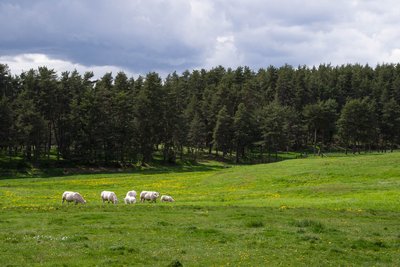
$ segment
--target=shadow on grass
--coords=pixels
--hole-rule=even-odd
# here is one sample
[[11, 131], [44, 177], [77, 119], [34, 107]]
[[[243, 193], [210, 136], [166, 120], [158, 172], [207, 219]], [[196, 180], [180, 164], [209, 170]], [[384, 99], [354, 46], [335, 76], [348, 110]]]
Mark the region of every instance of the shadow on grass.
[[[238, 163], [235, 163], [234, 157], [228, 157], [224, 158], [213, 155], [204, 156], [201, 160], [197, 162], [189, 160], [183, 161], [179, 161], [175, 164], [169, 164], [164, 162], [159, 155], [154, 159], [152, 163], [139, 166], [132, 163], [122, 164], [120, 162], [98, 163], [97, 164], [76, 162], [64, 160], [57, 160], [53, 158], [47, 159], [42, 159], [36, 163], [29, 162], [20, 157], [15, 157], [9, 158], [8, 156], [0, 155], [0, 180], [10, 179], [31, 178], [39, 178], [62, 177], [75, 175], [110, 174], [139, 173], [145, 175], [168, 173], [197, 172], [212, 171], [227, 168], [233, 165], [250, 165], [272, 163], [279, 161], [302, 158], [306, 157], [315, 158], [321, 156], [305, 155], [293, 152], [281, 153], [276, 160], [267, 161], [263, 160], [259, 161], [249, 158]], [[385, 153], [372, 153], [359, 154], [329, 153], [323, 155], [326, 157], [344, 157], [353, 158], [359, 156], [379, 156], [387, 154]]]
[[80, 165], [68, 162], [44, 161], [37, 164], [28, 163], [22, 159], [15, 159], [11, 160], [5, 159], [0, 159], [0, 180], [28, 178], [49, 178], [71, 176], [76, 175], [109, 174], [139, 173], [144, 175], [148, 175], [168, 173], [197, 172], [214, 171], [220, 169], [227, 168], [228, 166], [221, 163], [209, 161], [201, 162], [189, 162], [191, 161], [180, 162], [176, 164], [166, 164], [160, 161], [155, 160], [153, 163], [140, 166], [117, 166], [116, 164], [107, 166], [89, 164], [85, 165]]

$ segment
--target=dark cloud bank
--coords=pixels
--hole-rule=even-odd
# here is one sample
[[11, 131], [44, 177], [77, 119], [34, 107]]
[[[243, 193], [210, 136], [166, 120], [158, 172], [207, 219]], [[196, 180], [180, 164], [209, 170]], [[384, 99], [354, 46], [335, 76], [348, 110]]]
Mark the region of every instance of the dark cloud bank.
[[[197, 68], [209, 68], [220, 64], [230, 68], [245, 64], [255, 69], [272, 65], [282, 65], [286, 63], [294, 65], [312, 65], [322, 63], [342, 64], [349, 63], [374, 64], [384, 62], [396, 62], [400, 60], [399, 23], [397, 16], [400, 6], [397, 1], [353, 1], [348, 0], [330, 1], [238, 1], [186, 0], [164, 1], [159, 0], [147, 1], [120, 1], [40, 0], [34, 1], [12, 0], [3, 0], [0, 4], [0, 60], [12, 63], [18, 61], [13, 57], [23, 54], [41, 54], [60, 61], [85, 66], [115, 66], [132, 73], [145, 73], [150, 71], [169, 72]], [[19, 61], [20, 66], [29, 66], [29, 62]]]

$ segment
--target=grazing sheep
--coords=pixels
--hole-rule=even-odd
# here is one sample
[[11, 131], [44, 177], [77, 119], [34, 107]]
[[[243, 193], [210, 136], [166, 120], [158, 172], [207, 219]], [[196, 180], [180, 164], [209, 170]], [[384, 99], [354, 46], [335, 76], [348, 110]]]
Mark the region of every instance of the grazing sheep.
[[175, 201], [172, 197], [167, 195], [162, 195], [160, 200], [162, 201], [160, 202], [173, 202]]
[[152, 202], [156, 202], [156, 200], [159, 196], [160, 194], [158, 192], [152, 191], [142, 191], [140, 194], [140, 198], [141, 202], [145, 202], [145, 200], [148, 200]]
[[132, 204], [136, 203], [136, 197], [130, 196], [126, 196], [124, 199], [125, 204]]
[[136, 191], [132, 190], [133, 191], [128, 191], [126, 195], [127, 198], [128, 196], [136, 198], [137, 194]]
[[117, 204], [118, 202], [118, 201], [117, 197], [115, 193], [110, 191], [102, 191], [101, 193], [101, 197], [103, 201], [103, 204], [106, 200], [109, 204], [110, 202], [110, 200], [113, 204]]
[[75, 204], [82, 203], [82, 204], [86, 204], [86, 202], [83, 198], [78, 192], [66, 191], [65, 191], [62, 196], [62, 203], [63, 205], [64, 201], [71, 202], [75, 202]]
[[150, 191], [142, 191], [140, 194], [140, 201], [143, 202], [144, 195], [148, 193]]

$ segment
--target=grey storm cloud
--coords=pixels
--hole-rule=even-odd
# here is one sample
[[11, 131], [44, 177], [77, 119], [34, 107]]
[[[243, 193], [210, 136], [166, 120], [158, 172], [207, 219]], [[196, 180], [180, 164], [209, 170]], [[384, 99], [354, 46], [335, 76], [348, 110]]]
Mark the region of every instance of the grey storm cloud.
[[0, 5], [0, 60], [23, 54], [42, 54], [52, 58], [87, 66], [116, 66], [134, 73], [144, 73], [150, 71], [170, 72], [196, 68], [210, 68], [217, 65], [231, 67], [246, 65], [255, 68], [284, 64], [301, 65], [310, 65], [322, 63], [330, 63], [334, 64], [395, 62], [400, 60], [400, 40], [398, 14], [400, 10], [400, 5], [397, 1], [347, 0], [330, 1], [326, 0], [311, 0], [307, 1], [291, 0], [274, 1], [270, 0], [146, 0], [115, 1], [99, 0], [55, 0], [1, 0]]

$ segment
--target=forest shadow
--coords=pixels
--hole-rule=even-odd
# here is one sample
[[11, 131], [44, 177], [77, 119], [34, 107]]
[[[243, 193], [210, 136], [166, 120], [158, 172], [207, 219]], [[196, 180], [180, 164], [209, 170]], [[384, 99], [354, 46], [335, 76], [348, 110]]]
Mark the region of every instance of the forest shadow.
[[77, 175], [110, 174], [137, 174], [150, 175], [168, 173], [201, 172], [214, 171], [230, 167], [229, 165], [216, 162], [212, 162], [208, 161], [204, 162], [195, 162], [187, 161], [174, 164], [170, 163], [164, 163], [160, 161], [155, 161], [149, 164], [143, 164], [139, 166], [129, 165], [123, 166], [115, 164], [102, 165], [94, 164], [87, 164], [81, 165], [70, 163], [51, 162], [47, 161], [34, 164], [29, 163], [22, 160], [6, 160], [2, 159], [0, 162], [0, 180], [34, 178], [46, 178], [65, 177]]

